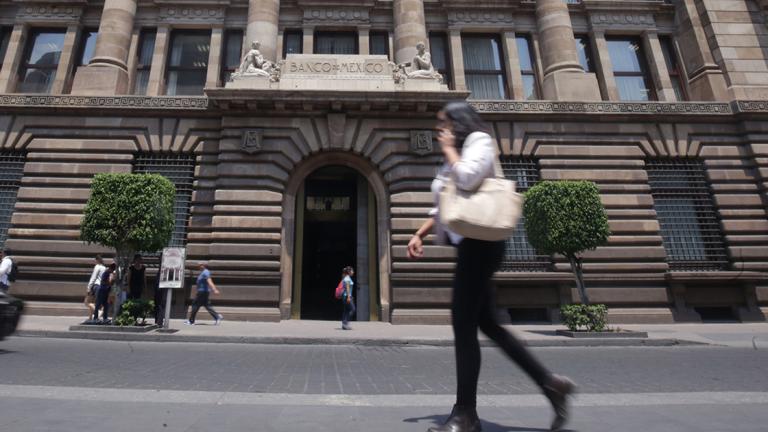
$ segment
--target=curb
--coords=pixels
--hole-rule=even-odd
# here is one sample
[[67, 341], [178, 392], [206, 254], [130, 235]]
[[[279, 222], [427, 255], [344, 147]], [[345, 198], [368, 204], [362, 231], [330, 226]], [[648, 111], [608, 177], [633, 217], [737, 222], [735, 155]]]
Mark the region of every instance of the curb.
[[[236, 336], [201, 336], [155, 333], [127, 333], [74, 331], [18, 330], [12, 336], [21, 337], [93, 340], [144, 342], [203, 343], [263, 344], [268, 345], [332, 345], [417, 347], [421, 346], [444, 347], [453, 347], [453, 339], [389, 339], [385, 338], [369, 339], [362, 338], [306, 337]], [[551, 339], [522, 340], [524, 345], [532, 347], [660, 347], [683, 346], [713, 346], [706, 343], [680, 339], [671, 339], [610, 338], [606, 339], [575, 338], [573, 339]], [[479, 341], [482, 347], [493, 347], [497, 346], [490, 340], [484, 339]]]

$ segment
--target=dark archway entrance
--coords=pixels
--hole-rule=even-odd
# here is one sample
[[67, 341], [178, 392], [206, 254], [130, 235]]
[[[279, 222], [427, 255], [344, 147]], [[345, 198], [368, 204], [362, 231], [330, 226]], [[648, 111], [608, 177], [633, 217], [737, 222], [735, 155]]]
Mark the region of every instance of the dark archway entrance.
[[341, 303], [333, 297], [333, 291], [339, 280], [342, 268], [346, 266], [357, 267], [358, 249], [358, 188], [361, 183], [359, 173], [349, 168], [338, 166], [332, 166], [317, 170], [307, 178], [304, 185], [303, 202], [299, 209], [303, 208], [303, 226], [301, 278], [301, 300], [300, 315], [302, 319], [339, 320], [341, 315]]

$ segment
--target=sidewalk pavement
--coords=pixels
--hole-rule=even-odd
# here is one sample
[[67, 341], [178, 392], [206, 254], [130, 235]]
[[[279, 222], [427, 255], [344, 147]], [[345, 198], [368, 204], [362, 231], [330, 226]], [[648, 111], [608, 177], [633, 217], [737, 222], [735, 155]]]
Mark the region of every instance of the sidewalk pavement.
[[[338, 321], [323, 321], [286, 320], [278, 323], [226, 321], [217, 326], [211, 321], [198, 321], [197, 325], [191, 326], [184, 325], [182, 320], [171, 320], [169, 328], [176, 331], [172, 333], [153, 331], [145, 333], [109, 332], [98, 329], [86, 331], [72, 331], [69, 327], [83, 323], [84, 318], [26, 315], [22, 319], [15, 336], [159, 342], [236, 343], [309, 345], [316, 344], [346, 345], [407, 346], [453, 346], [452, 327], [444, 325], [395, 325], [379, 322], [353, 322], [351, 331], [342, 330]], [[707, 345], [749, 348], [768, 348], [768, 323], [712, 323], [708, 324], [674, 324], [660, 325], [642, 324], [611, 326], [626, 330], [648, 332], [648, 338], [573, 338], [556, 335], [554, 331], [565, 328], [560, 325], [505, 325], [529, 346], [544, 347], [579, 346], [674, 346]], [[493, 346], [492, 342], [481, 334], [481, 345]]]

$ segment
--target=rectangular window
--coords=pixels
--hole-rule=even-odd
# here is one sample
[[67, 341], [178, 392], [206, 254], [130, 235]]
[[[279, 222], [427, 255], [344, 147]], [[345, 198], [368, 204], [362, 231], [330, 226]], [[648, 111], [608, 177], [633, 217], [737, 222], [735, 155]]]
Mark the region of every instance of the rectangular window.
[[646, 161], [646, 168], [659, 224], [670, 270], [677, 271], [714, 271], [727, 269], [728, 261], [724, 240], [719, 219], [714, 206], [712, 194], [707, 181], [703, 163], [696, 159], [656, 159]]
[[525, 36], [517, 36], [516, 41], [518, 50], [519, 60], [525, 94], [524, 95], [526, 100], [534, 100], [539, 98], [538, 93], [538, 87], [534, 65], [534, 61], [532, 45], [529, 37]]
[[232, 74], [239, 68], [242, 55], [243, 45], [243, 32], [239, 30], [230, 30], [225, 33], [224, 53], [221, 71], [221, 81], [222, 85], [229, 81]]
[[314, 53], [319, 54], [358, 54], [358, 36], [356, 32], [329, 32], [317, 31], [314, 36]]
[[665, 36], [659, 38], [666, 65], [676, 98], [677, 101], [683, 101], [687, 100], [685, 89], [683, 83], [683, 76], [680, 69], [672, 39], [669, 37]]
[[462, 35], [462, 47], [467, 87], [471, 93], [470, 99], [506, 99], [507, 95], [505, 77], [499, 39], [498, 35]]
[[194, 155], [184, 154], [168, 154], [140, 153], [135, 156], [133, 172], [138, 173], [160, 174], [169, 179], [176, 186], [176, 192], [174, 204], [174, 229], [172, 238], [168, 247], [183, 247], [186, 243], [187, 225], [190, 213], [193, 188], [195, 161]]
[[93, 56], [98, 33], [98, 29], [85, 29], [81, 35], [78, 62], [77, 66], [85, 66], [89, 64]]
[[63, 47], [65, 35], [65, 30], [54, 29], [50, 30], [37, 29], [30, 32], [24, 57], [19, 70], [19, 78], [18, 91], [22, 93], [49, 93], [55, 77]]
[[12, 31], [12, 28], [8, 27], [0, 27], [0, 68], [1, 70], [7, 50], [9, 44]]
[[210, 31], [185, 31], [176, 31], [172, 33], [171, 42], [170, 58], [168, 64], [166, 83], [166, 93], [171, 96], [184, 95], [202, 95], [206, 80], [210, 46]]
[[448, 39], [446, 33], [437, 33], [433, 32], [429, 34], [429, 49], [433, 66], [443, 77], [443, 81], [450, 89], [454, 89], [453, 82], [451, 65], [448, 46]]
[[283, 37], [283, 58], [286, 58], [288, 54], [303, 54], [303, 32], [300, 30], [285, 30]]
[[18, 152], [0, 151], [0, 249], [3, 247], [7, 238], [11, 220], [15, 206], [18, 191], [21, 181], [23, 173], [25, 161], [25, 154]]
[[585, 72], [594, 72], [594, 63], [593, 59], [591, 46], [590, 39], [587, 35], [576, 35], [575, 38], [576, 48], [580, 63]]
[[620, 99], [626, 101], [642, 101], [655, 100], [655, 95], [647, 71], [648, 71], [640, 39], [636, 38], [609, 38], [607, 43], [616, 83], [619, 91]]
[[138, 56], [137, 67], [134, 88], [134, 94], [139, 95], [146, 95], [149, 79], [152, 60], [154, 52], [156, 36], [156, 29], [143, 29], [140, 34]]
[[369, 35], [369, 51], [371, 55], [386, 55], [389, 59], [389, 36], [388, 32], [384, 31], [371, 31]]
[[[513, 236], [506, 241], [505, 253], [500, 270], [510, 272], [543, 272], [551, 269], [552, 262], [550, 256], [538, 254], [528, 241], [525, 229], [525, 220], [521, 216]], [[502, 157], [501, 162], [505, 177], [516, 182], [517, 192], [524, 193], [539, 181], [539, 169], [536, 161], [529, 158], [520, 158]]]

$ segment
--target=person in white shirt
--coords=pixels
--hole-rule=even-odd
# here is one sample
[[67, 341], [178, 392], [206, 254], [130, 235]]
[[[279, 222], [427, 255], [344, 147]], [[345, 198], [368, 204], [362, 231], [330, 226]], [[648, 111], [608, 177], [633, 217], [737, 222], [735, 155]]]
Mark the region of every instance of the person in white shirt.
[[11, 272], [13, 263], [11, 257], [11, 251], [7, 249], [0, 252], [0, 291], [7, 293], [10, 287], [9, 276]]
[[[428, 432], [480, 432], [481, 426], [476, 409], [476, 397], [481, 358], [478, 336], [478, 328], [490, 338], [536, 382], [553, 406], [555, 414], [550, 430], [559, 430], [568, 419], [567, 399], [574, 391], [574, 384], [566, 378], [553, 374], [544, 367], [516, 337], [498, 324], [495, 312], [495, 290], [490, 279], [498, 269], [504, 255], [505, 241], [495, 242], [463, 237], [451, 231], [440, 222], [438, 206], [430, 212], [431, 217], [425, 221], [408, 243], [407, 253], [410, 258], [417, 259], [424, 255], [423, 240], [434, 228], [437, 244], [450, 244], [457, 248], [457, 261], [453, 283], [451, 312], [454, 335], [457, 372], [457, 397], [452, 413], [443, 425], [431, 428]], [[486, 178], [493, 177], [498, 150], [483, 121], [470, 105], [463, 101], [448, 103], [438, 114], [438, 138], [445, 160], [431, 187], [437, 204], [446, 179], [452, 178], [458, 188], [470, 192], [475, 191]]]
[[93, 316], [95, 308], [96, 296], [100, 286], [102, 276], [106, 268], [103, 264], [103, 259], [101, 255], [96, 255], [95, 260], [95, 264], [89, 281], [87, 285], [86, 294], [84, 302], [89, 310], [89, 317]]

